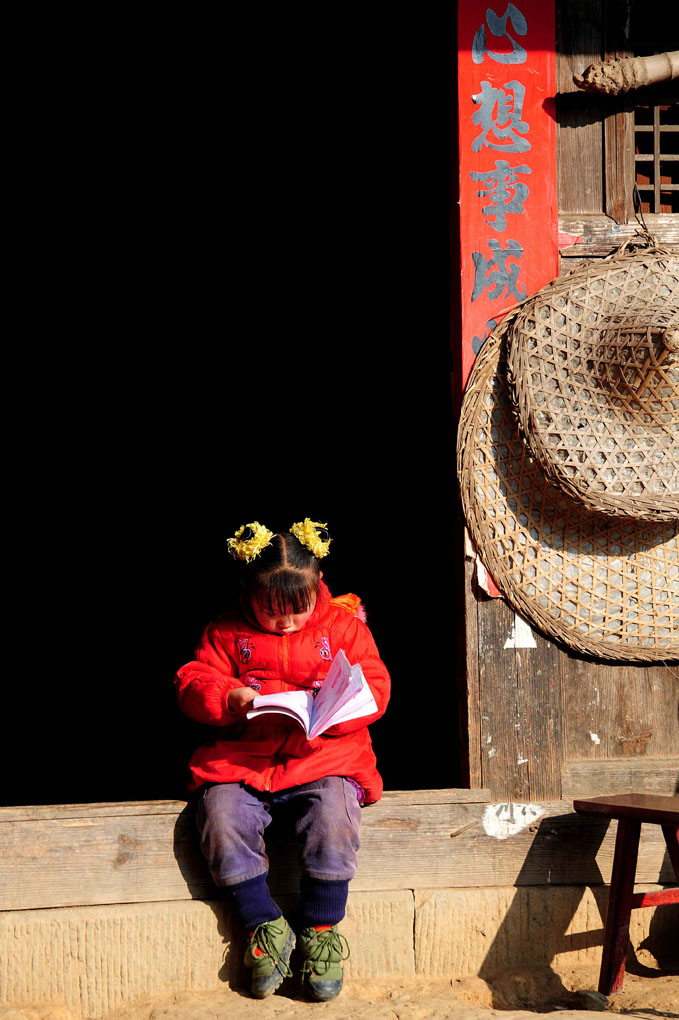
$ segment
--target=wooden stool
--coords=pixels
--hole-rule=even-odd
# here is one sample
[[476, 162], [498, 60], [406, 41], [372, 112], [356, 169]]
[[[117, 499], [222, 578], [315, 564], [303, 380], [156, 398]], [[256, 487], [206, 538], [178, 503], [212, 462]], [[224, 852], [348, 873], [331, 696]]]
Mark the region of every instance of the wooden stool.
[[629, 793], [629, 794], [573, 800], [575, 812], [618, 819], [618, 825], [610, 887], [598, 991], [606, 995], [619, 991], [623, 983], [629, 937], [630, 914], [632, 909], [670, 903], [679, 903], [679, 888], [646, 893], [634, 893], [634, 887], [641, 823], [661, 824], [673, 870], [679, 883], [679, 797]]

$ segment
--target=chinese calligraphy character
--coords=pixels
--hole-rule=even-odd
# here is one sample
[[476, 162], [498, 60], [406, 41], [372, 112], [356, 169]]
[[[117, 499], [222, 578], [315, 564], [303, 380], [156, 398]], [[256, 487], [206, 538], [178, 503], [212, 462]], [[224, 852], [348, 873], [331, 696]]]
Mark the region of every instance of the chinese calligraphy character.
[[481, 252], [472, 252], [475, 273], [473, 291], [471, 300], [474, 301], [487, 289], [489, 299], [493, 300], [503, 296], [505, 289], [507, 295], [513, 295], [518, 301], [526, 297], [525, 288], [518, 286], [518, 278], [520, 268], [519, 264], [507, 265], [509, 258], [518, 260], [522, 257], [524, 248], [515, 240], [508, 238], [507, 247], [503, 249], [499, 240], [491, 238], [487, 243], [493, 254], [487, 261]]
[[494, 223], [490, 219], [485, 221], [498, 232], [506, 230], [506, 213], [523, 213], [523, 204], [529, 193], [527, 185], [517, 181], [517, 174], [531, 174], [531, 169], [526, 164], [510, 168], [507, 160], [496, 160], [494, 170], [483, 172], [470, 172], [470, 176], [473, 180], [485, 183], [488, 190], [478, 190], [476, 195], [483, 198], [490, 197], [492, 202], [481, 210], [484, 214], [494, 214]]
[[472, 340], [472, 350], [474, 354], [478, 354], [481, 348], [488, 338], [490, 334], [497, 326], [497, 320], [493, 319], [486, 320], [485, 329], [486, 331], [482, 337], [474, 336]]
[[512, 46], [512, 53], [497, 53], [486, 48], [486, 25], [481, 25], [475, 34], [472, 46], [472, 59], [474, 63], [480, 64], [486, 55], [498, 63], [511, 64], [517, 64], [525, 62], [527, 58], [526, 50], [509, 35], [506, 28], [508, 18], [514, 30], [519, 35], [525, 35], [527, 31], [527, 24], [525, 16], [510, 2], [503, 17], [498, 17], [492, 9], [488, 9], [486, 13], [486, 23], [492, 34], [497, 37], [506, 36]]
[[[472, 141], [472, 150], [477, 153], [484, 145], [495, 150], [518, 153], [531, 149], [531, 143], [526, 139], [518, 136], [528, 133], [529, 124], [521, 119], [525, 91], [525, 87], [518, 81], [507, 82], [500, 88], [494, 88], [488, 81], [481, 81], [482, 92], [472, 96], [473, 101], [481, 107], [472, 115], [472, 122], [481, 127], [481, 133]], [[489, 134], [495, 141], [489, 140]]]

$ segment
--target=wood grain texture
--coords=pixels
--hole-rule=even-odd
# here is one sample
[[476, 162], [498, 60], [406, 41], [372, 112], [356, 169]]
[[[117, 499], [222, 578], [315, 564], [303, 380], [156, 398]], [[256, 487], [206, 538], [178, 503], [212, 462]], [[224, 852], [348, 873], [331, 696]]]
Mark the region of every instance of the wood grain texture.
[[[559, 213], [559, 231], [581, 237], [582, 241], [561, 249], [560, 256], [567, 260], [586, 257], [605, 257], [614, 251], [625, 241], [633, 237], [640, 228], [636, 221], [624, 224], [619, 224], [609, 217], [601, 213], [579, 213], [570, 209]], [[675, 247], [679, 245], [679, 216], [665, 214], [649, 215], [644, 218], [649, 231], [661, 246]], [[568, 269], [575, 267], [569, 265]]]
[[[626, 223], [633, 219], [634, 214], [632, 193], [635, 179], [634, 156], [634, 122], [633, 111], [637, 96], [632, 92], [616, 97], [606, 96], [603, 103], [604, 145], [604, 181], [605, 195], [604, 212], [618, 223]], [[610, 4], [605, 4], [603, 14], [603, 49], [605, 59], [615, 59], [633, 55], [625, 23], [627, 19], [623, 12], [610, 10]]]
[[[13, 821], [34, 820], [92, 819], [111, 816], [126, 818], [137, 816], [167, 815], [176, 816], [191, 807], [191, 802], [186, 800], [166, 800], [148, 801], [120, 802], [66, 805], [41, 805], [0, 807], [0, 823]], [[490, 799], [490, 791], [482, 789], [424, 789], [403, 791], [384, 791], [382, 803], [396, 803], [403, 806], [434, 803], [487, 803]]]
[[588, 65], [601, 60], [601, 0], [575, 0], [569, 4], [557, 4], [556, 74], [557, 152], [557, 188], [559, 208], [573, 212], [602, 212], [604, 207], [602, 133], [603, 104], [600, 97], [585, 94], [575, 86], [572, 79], [574, 74], [580, 74]]
[[609, 818], [626, 819], [663, 825], [679, 826], [679, 797], [630, 792], [631, 793], [574, 799], [573, 807], [579, 813], [594, 815], [602, 815]]
[[679, 700], [679, 671], [669, 666], [659, 666], [600, 664], [594, 665], [583, 660], [570, 660], [564, 682], [564, 762], [592, 759], [650, 759], [676, 757], [679, 747], [679, 720], [677, 716], [677, 704]]
[[504, 600], [484, 598], [481, 594], [478, 601], [478, 639], [479, 683], [481, 714], [481, 761], [483, 786], [492, 789], [494, 800], [530, 801], [529, 775], [525, 765], [525, 742], [530, 732], [525, 728], [521, 731], [521, 707], [523, 702], [515, 649], [504, 647], [514, 628], [514, 612]]
[[[394, 795], [364, 810], [359, 868], [351, 888], [358, 890], [441, 888], [558, 884], [594, 884], [609, 881], [616, 823], [575, 815], [569, 802], [547, 802], [538, 807], [545, 812], [533, 824], [504, 839], [489, 834], [488, 815], [507, 806], [456, 802], [443, 791], [425, 803], [407, 803]], [[203, 899], [217, 895], [199, 849], [191, 806], [168, 812], [166, 801], [160, 811], [115, 814], [82, 812], [80, 817], [17, 819], [0, 822], [0, 907], [5, 910], [63, 906]], [[660, 826], [644, 826], [637, 879], [639, 883], [674, 882]], [[287, 842], [278, 844], [273, 833], [269, 843], [273, 893], [296, 892], [300, 880], [294, 850]]]
[[478, 595], [475, 574], [475, 561], [471, 558], [465, 558], [465, 593], [466, 668], [467, 702], [467, 733], [468, 737], [467, 754], [467, 773], [470, 787], [483, 787], [483, 755], [481, 731], [482, 730], [479, 661]]
[[634, 122], [632, 110], [633, 99], [627, 96], [613, 101], [614, 110], [607, 110], [604, 120], [604, 148], [606, 156], [604, 161], [605, 213], [617, 223], [622, 224], [630, 222], [634, 218], [633, 197], [633, 189], [635, 178], [634, 155]]
[[581, 798], [625, 793], [631, 791], [664, 795], [674, 795], [679, 793], [679, 756], [665, 759], [643, 757], [606, 759], [598, 758], [564, 763], [561, 770], [562, 784], [562, 795], [564, 799]]
[[[467, 608], [469, 648], [470, 772], [495, 800], [553, 800], [572, 795], [574, 788], [561, 789], [561, 779], [572, 762], [578, 781], [577, 762], [617, 759], [629, 763], [642, 762], [640, 769], [632, 769], [631, 776], [642, 777], [644, 759], [675, 759], [679, 743], [679, 671], [672, 665], [620, 664], [581, 658], [552, 643], [533, 630], [537, 648], [517, 649], [504, 647], [514, 625], [514, 613], [502, 599], [490, 599], [477, 591], [472, 578], [468, 577]], [[650, 792], [667, 792], [666, 785], [661, 788], [642, 786]], [[604, 768], [600, 777], [607, 780], [612, 773]], [[472, 759], [475, 749], [479, 756], [476, 765]], [[658, 782], [670, 782], [666, 774]], [[646, 772], [653, 776], [652, 765]]]

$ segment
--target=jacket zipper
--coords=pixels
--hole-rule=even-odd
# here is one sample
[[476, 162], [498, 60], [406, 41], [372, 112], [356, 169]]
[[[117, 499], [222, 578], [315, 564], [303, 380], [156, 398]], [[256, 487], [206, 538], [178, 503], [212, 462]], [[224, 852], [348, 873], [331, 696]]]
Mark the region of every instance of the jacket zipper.
[[288, 673], [289, 667], [289, 640], [286, 634], [282, 636], [283, 644], [283, 674], [286, 679], [286, 684], [287, 682]]
[[271, 782], [275, 769], [274, 765], [267, 770], [264, 785], [264, 792], [271, 792]]

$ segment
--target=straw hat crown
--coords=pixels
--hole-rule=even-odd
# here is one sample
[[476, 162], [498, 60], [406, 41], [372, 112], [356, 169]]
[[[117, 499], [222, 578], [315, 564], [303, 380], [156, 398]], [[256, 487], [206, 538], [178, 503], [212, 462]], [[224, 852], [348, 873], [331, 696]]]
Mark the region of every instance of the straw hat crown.
[[619, 253], [595, 267], [589, 265], [547, 286], [522, 305], [509, 331], [508, 373], [522, 433], [548, 478], [586, 507], [599, 512], [651, 520], [676, 520], [679, 516], [679, 256], [654, 247], [639, 253]]

